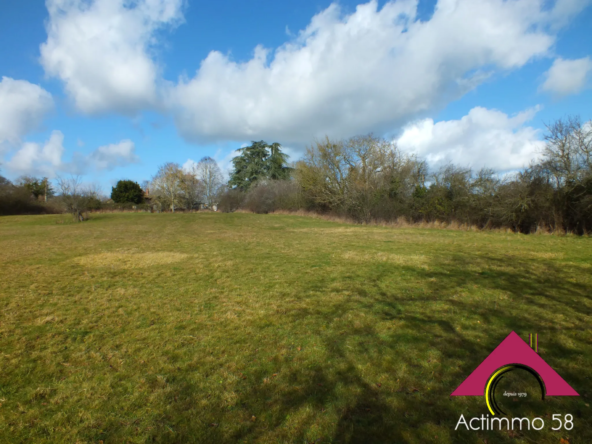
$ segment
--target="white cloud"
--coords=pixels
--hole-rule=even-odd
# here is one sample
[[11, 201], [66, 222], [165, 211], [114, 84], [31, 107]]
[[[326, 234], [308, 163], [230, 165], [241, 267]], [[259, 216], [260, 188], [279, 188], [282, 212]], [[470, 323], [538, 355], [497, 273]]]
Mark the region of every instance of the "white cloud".
[[152, 58], [152, 49], [155, 43], [155, 32], [166, 25], [178, 25], [183, 19], [182, 12], [183, 0], [138, 0], [131, 2], [124, 0], [46, 0], [49, 16], [47, 27], [48, 40], [41, 46], [41, 62], [47, 74], [57, 77], [64, 81], [66, 90], [78, 109], [86, 113], [99, 113], [113, 110], [130, 114], [147, 107], [157, 106], [158, 98], [157, 86], [160, 78], [160, 68]]
[[538, 156], [545, 143], [539, 139], [538, 130], [523, 124], [532, 119], [539, 108], [534, 108], [511, 117], [499, 111], [476, 107], [459, 120], [442, 121], [436, 123], [431, 119], [425, 119], [407, 126], [397, 141], [397, 145], [406, 152], [413, 153], [426, 160], [434, 168], [450, 162], [462, 166], [469, 166], [475, 169], [485, 167], [500, 171], [507, 171], [520, 169], [526, 166]]
[[316, 137], [345, 137], [370, 131], [383, 132], [441, 107], [479, 84], [495, 71], [519, 68], [535, 57], [547, 56], [554, 42], [557, 28], [583, 8], [589, 1], [559, 0], [550, 10], [545, 0], [506, 1], [500, 0], [439, 0], [431, 20], [423, 22], [416, 19], [417, 0], [387, 2], [381, 10], [375, 0], [357, 7], [353, 14], [344, 17], [335, 3], [314, 17], [309, 25], [294, 39], [274, 51], [257, 46], [252, 59], [243, 63], [234, 62], [221, 52], [211, 51], [192, 79], [181, 78], [177, 86], [169, 89], [168, 101], [180, 132], [187, 140], [201, 142], [208, 140], [278, 140], [288, 144], [301, 145]]
[[[215, 157], [220, 167], [223, 174], [226, 179], [230, 179], [231, 174], [234, 170], [234, 166], [232, 162], [233, 158], [238, 156], [242, 153], [237, 150], [233, 150], [227, 154], [222, 156], [222, 153], [218, 153]], [[241, 144], [241, 149], [251, 144], [243, 143], [245, 144]]]
[[135, 153], [135, 145], [131, 140], [125, 139], [116, 144], [111, 144], [100, 147], [92, 153], [88, 158], [90, 164], [99, 170], [110, 169], [117, 167], [139, 162], [139, 158]]
[[62, 159], [66, 151], [63, 145], [64, 139], [63, 133], [57, 130], [52, 133], [48, 141], [43, 145], [31, 142], [24, 143], [6, 164], [9, 171], [15, 174], [54, 177], [60, 173], [68, 173], [83, 174], [90, 169], [99, 170], [111, 169], [140, 161], [135, 152], [134, 143], [129, 140], [123, 140], [117, 144], [112, 144], [99, 147], [90, 154], [85, 156], [77, 152], [73, 153], [73, 160], [68, 162]]
[[59, 131], [53, 131], [49, 139], [43, 146], [37, 143], [27, 142], [13, 155], [7, 166], [10, 170], [16, 173], [31, 175], [38, 175], [54, 177], [56, 172], [62, 171], [63, 166], [62, 157], [65, 150], [63, 146], [64, 135]]
[[181, 77], [176, 84], [162, 79], [162, 68], [155, 55], [159, 29], [176, 26], [183, 21], [184, 0], [48, 0], [47, 40], [41, 47], [41, 62], [47, 74], [62, 79], [68, 94], [79, 110], [89, 114], [113, 111], [132, 114], [144, 109], [171, 110], [180, 133], [187, 141], [200, 142], [216, 140], [275, 140], [297, 147], [323, 136], [343, 137], [370, 132], [383, 133], [440, 108], [477, 86], [496, 72], [519, 68], [534, 58], [548, 56], [558, 30], [587, 5], [591, 0], [557, 0], [550, 9], [548, 0], [439, 0], [430, 20], [421, 22], [416, 17], [418, 0], [388, 1], [380, 10], [376, 0], [358, 6], [353, 14], [344, 15], [335, 3], [312, 18], [310, 24], [278, 49], [267, 49], [257, 45], [252, 60], [238, 63], [214, 50], [203, 60], [194, 78]]
[[197, 165], [197, 162], [192, 159], [187, 159], [187, 160], [182, 166], [182, 170], [186, 172], [187, 173], [192, 172]]
[[7, 142], [11, 144], [18, 144], [21, 138], [31, 131], [38, 127], [46, 113], [50, 111], [53, 107], [53, 100], [51, 94], [40, 87], [23, 80], [17, 80], [7, 77], [2, 77], [0, 84], [0, 144]]
[[558, 96], [565, 96], [571, 94], [577, 94], [585, 88], [587, 80], [592, 72], [592, 60], [588, 57], [572, 60], [565, 60], [561, 58], [557, 58], [549, 70], [545, 74], [546, 79], [540, 89]]

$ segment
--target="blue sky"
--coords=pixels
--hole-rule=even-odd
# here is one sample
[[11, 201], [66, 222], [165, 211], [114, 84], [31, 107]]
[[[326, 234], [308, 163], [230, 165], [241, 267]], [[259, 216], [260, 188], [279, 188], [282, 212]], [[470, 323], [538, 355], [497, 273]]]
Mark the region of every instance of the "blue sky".
[[279, 141], [295, 161], [317, 137], [343, 138], [370, 132], [393, 140], [403, 150], [427, 159], [433, 169], [448, 161], [475, 168], [490, 167], [500, 172], [521, 169], [537, 156], [543, 146], [544, 124], [573, 113], [586, 121], [592, 119], [592, 10], [590, 0], [462, 0], [373, 2], [288, 0], [276, 1], [90, 0], [0, 1], [0, 174], [14, 180], [23, 174], [53, 177], [75, 173], [101, 186], [106, 194], [117, 179], [147, 180], [163, 162], [183, 163], [212, 155], [227, 172], [234, 150], [253, 140]]

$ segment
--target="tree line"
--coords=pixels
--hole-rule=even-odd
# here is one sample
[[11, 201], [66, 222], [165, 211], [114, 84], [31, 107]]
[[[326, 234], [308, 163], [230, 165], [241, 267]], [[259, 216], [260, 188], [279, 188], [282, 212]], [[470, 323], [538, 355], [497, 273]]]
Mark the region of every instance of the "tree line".
[[255, 180], [237, 181], [245, 159], [237, 159], [229, 188], [220, 198], [220, 208], [226, 212], [241, 208], [261, 213], [283, 210], [304, 210], [347, 217], [361, 223], [391, 221], [403, 218], [410, 222], [428, 221], [453, 222], [484, 228], [509, 228], [517, 232], [530, 233], [539, 230], [584, 234], [592, 232], [592, 121], [584, 124], [576, 117], [568, 117], [547, 125], [546, 144], [540, 158], [522, 171], [502, 176], [487, 168], [476, 171], [450, 163], [432, 172], [424, 160], [401, 152], [394, 143], [370, 135], [353, 137], [346, 140], [324, 140], [315, 142], [289, 172], [289, 178], [277, 179], [270, 177], [263, 168], [257, 169], [257, 160], [251, 160], [249, 174]]
[[253, 186], [270, 180], [276, 183], [290, 181], [292, 169], [286, 165], [288, 156], [281, 151], [281, 145], [277, 143], [268, 144], [262, 140], [237, 150], [239, 154], [232, 160], [233, 170], [229, 181], [225, 183], [222, 173], [216, 161], [210, 157], [204, 157], [197, 163], [184, 168], [175, 163], [166, 163], [160, 166], [152, 180], [143, 182], [143, 187], [132, 181], [119, 181], [112, 190], [111, 198], [116, 204], [131, 203], [148, 205], [161, 211], [194, 210], [202, 208], [216, 208], [221, 199], [232, 193], [245, 193]]
[[223, 184], [223, 175], [216, 161], [210, 157], [204, 157], [197, 163], [184, 170], [178, 163], [167, 163], [161, 166], [151, 181], [145, 181], [146, 198], [150, 200], [151, 205], [157, 205], [160, 210], [169, 210], [173, 212], [178, 209], [193, 210], [205, 207], [210, 208], [216, 204], [218, 193]]
[[210, 157], [204, 158], [185, 169], [175, 163], [166, 163], [160, 167], [154, 177], [150, 180], [143, 181], [142, 186], [133, 180], [120, 180], [112, 187], [110, 197], [103, 195], [99, 187], [85, 184], [80, 176], [59, 177], [54, 181], [56, 189], [47, 178], [40, 179], [28, 176], [21, 177], [14, 184], [0, 175], [0, 215], [58, 213], [64, 212], [71, 213], [76, 221], [84, 221], [89, 211], [104, 210], [140, 209], [154, 211], [194, 210], [201, 208], [210, 208], [215, 205], [224, 183], [222, 173], [215, 160]]
[[290, 164], [280, 144], [255, 141], [240, 149], [232, 161], [233, 169], [227, 184], [214, 158], [206, 157], [187, 168], [175, 163], [163, 164], [152, 179], [139, 184], [129, 180], [121, 180], [112, 189], [110, 199], [101, 195], [97, 188], [83, 187], [79, 178], [57, 179], [56, 191], [47, 178], [23, 177], [14, 184], [0, 176], [0, 214], [35, 213], [65, 211], [72, 213], [77, 220], [83, 220], [85, 212], [93, 209], [133, 207], [160, 211], [192, 210], [217, 207], [225, 213], [243, 209], [259, 213], [302, 210], [345, 217], [360, 223], [394, 221], [402, 218], [411, 223], [423, 221], [466, 224], [482, 228], [509, 228], [517, 232], [530, 233], [539, 230], [584, 234], [592, 232], [592, 121], [583, 124], [578, 117], [568, 117], [546, 125], [545, 146], [539, 158], [522, 171], [502, 176], [487, 168], [478, 171], [451, 164], [432, 171], [424, 160], [400, 151], [394, 143], [371, 135], [354, 137], [344, 140], [326, 139], [314, 142], [298, 162]]
[[34, 214], [53, 213], [58, 211], [45, 203], [50, 200], [55, 196], [54, 188], [47, 177], [42, 178], [38, 178], [27, 176], [23, 176], [13, 183], [0, 175], [0, 215], [23, 214]]

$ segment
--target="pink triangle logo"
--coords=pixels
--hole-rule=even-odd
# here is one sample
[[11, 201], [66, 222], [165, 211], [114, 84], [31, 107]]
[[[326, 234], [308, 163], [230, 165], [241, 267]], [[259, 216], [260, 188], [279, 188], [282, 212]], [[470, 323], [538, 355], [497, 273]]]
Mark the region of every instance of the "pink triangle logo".
[[496, 370], [509, 365], [522, 365], [528, 367], [538, 374], [544, 383], [546, 396], [580, 396], [577, 392], [554, 370], [524, 341], [514, 332], [512, 331], [493, 351], [462, 383], [450, 396], [484, 396], [487, 383]]

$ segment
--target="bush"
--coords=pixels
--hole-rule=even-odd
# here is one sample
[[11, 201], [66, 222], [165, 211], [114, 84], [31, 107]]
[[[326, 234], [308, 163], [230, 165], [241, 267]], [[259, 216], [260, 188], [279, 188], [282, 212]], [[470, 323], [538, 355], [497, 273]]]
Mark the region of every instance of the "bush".
[[142, 211], [150, 211], [152, 205], [146, 203], [136, 204], [129, 202], [124, 203], [106, 202], [102, 202], [101, 205], [100, 210], [113, 211], [139, 210]]
[[274, 211], [276, 206], [275, 203], [275, 193], [272, 187], [266, 184], [256, 184], [250, 188], [246, 196], [243, 208], [249, 211], [260, 214], [265, 214]]
[[54, 206], [54, 202], [45, 203], [39, 201], [32, 197], [30, 192], [24, 187], [20, 186], [14, 186], [6, 181], [2, 181], [0, 185], [0, 215], [16, 215], [39, 214], [53, 214], [62, 212]]
[[251, 211], [255, 213], [264, 214], [280, 210], [294, 211], [300, 208], [300, 198], [299, 187], [295, 182], [288, 180], [271, 180], [269, 181], [259, 182], [248, 191], [242, 208]]
[[228, 213], [233, 212], [239, 209], [242, 205], [245, 198], [245, 193], [237, 189], [228, 189], [220, 195], [218, 206], [218, 209], [223, 212]]

